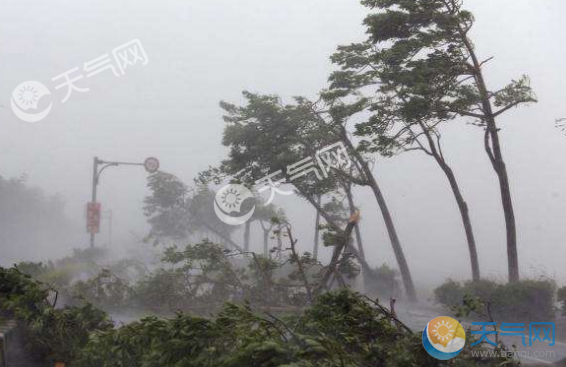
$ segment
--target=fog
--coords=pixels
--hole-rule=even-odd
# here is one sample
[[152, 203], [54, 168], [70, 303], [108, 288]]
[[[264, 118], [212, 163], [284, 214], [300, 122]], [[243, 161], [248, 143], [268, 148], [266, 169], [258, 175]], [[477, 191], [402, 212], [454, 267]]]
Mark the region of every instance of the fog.
[[[48, 195], [59, 193], [65, 202], [65, 215], [75, 224], [65, 241], [37, 241], [29, 246], [0, 243], [0, 263], [5, 266], [22, 259], [38, 260], [63, 256], [73, 248], [87, 248], [89, 238], [84, 230], [85, 205], [90, 199], [93, 156], [112, 161], [142, 162], [148, 156], [159, 157], [162, 171], [171, 172], [190, 185], [197, 173], [225, 159], [228, 150], [220, 144], [224, 127], [219, 101], [242, 103], [242, 90], [279, 95], [286, 101], [297, 94], [316, 99], [318, 92], [327, 86], [328, 75], [335, 68], [328, 59], [337, 46], [365, 39], [362, 21], [367, 11], [356, 1], [320, 0], [275, 2], [267, 0], [213, 1], [69, 1], [4, 1], [0, 4], [0, 176], [9, 178], [27, 174], [29, 185], [39, 187]], [[517, 222], [519, 259], [522, 276], [536, 278], [543, 276], [565, 281], [566, 269], [562, 263], [566, 255], [566, 136], [555, 127], [555, 119], [566, 116], [564, 97], [566, 49], [563, 45], [563, 16], [566, 6], [563, 0], [501, 0], [497, 1], [467, 0], [464, 6], [474, 12], [477, 21], [472, 36], [482, 59], [495, 56], [485, 69], [490, 87], [496, 90], [523, 74], [529, 75], [539, 102], [515, 109], [500, 118], [503, 152], [509, 172]], [[468, 250], [457, 208], [445, 177], [432, 160], [418, 151], [389, 158], [379, 158], [375, 167], [418, 287], [438, 285], [446, 278], [466, 279], [470, 277]], [[497, 180], [483, 147], [483, 130], [460, 119], [442, 127], [445, 155], [456, 172], [470, 208], [483, 276], [505, 280], [507, 269], [504, 223]], [[112, 210], [112, 241], [109, 245], [108, 223], [104, 220], [98, 242], [124, 253], [150, 231], [142, 210], [144, 198], [148, 195], [146, 173], [141, 167], [111, 167], [102, 174], [98, 197], [105, 211]], [[76, 82], [77, 86], [91, 89], [83, 94], [74, 90], [67, 102], [62, 103], [67, 87], [57, 90], [52, 78], [94, 59], [133, 39], [139, 39], [147, 56], [147, 65], [135, 64], [118, 78], [108, 70]], [[396, 265], [385, 227], [369, 188], [356, 188], [355, 195], [361, 210], [361, 226], [369, 263]], [[23, 122], [14, 115], [10, 106], [11, 93], [20, 83], [32, 80], [44, 83], [51, 91], [52, 110], [44, 120], [33, 123]], [[292, 222], [300, 250], [310, 250], [314, 228], [315, 210], [297, 196], [276, 196], [274, 204], [283, 207]], [[261, 245], [252, 243], [253, 248], [261, 252]], [[256, 230], [254, 238], [259, 243], [260, 233]], [[331, 250], [323, 249], [326, 259]]]

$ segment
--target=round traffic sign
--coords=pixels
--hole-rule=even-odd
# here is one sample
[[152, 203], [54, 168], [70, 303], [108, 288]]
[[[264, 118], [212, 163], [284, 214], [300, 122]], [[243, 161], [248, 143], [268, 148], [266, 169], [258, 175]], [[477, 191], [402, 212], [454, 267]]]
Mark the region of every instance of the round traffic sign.
[[150, 157], [146, 159], [144, 163], [144, 166], [147, 172], [152, 173], [156, 172], [159, 168], [160, 164], [158, 159], [154, 157]]

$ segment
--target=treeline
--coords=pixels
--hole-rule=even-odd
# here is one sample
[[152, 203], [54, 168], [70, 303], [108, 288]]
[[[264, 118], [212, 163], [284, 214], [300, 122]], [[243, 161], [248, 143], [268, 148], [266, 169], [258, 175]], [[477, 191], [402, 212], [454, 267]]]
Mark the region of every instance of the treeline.
[[3, 263], [12, 262], [17, 259], [33, 257], [44, 250], [43, 254], [53, 253], [53, 249], [59, 248], [64, 252], [62, 245], [67, 244], [72, 247], [73, 235], [78, 233], [77, 229], [65, 215], [64, 210], [64, 202], [59, 195], [46, 195], [41, 189], [28, 186], [26, 176], [15, 178], [5, 178], [0, 175], [0, 248], [2, 252], [0, 259]]
[[[472, 124], [482, 131], [483, 154], [493, 169], [494, 175], [485, 179], [500, 191], [501, 213], [505, 221], [506, 246], [508, 281], [518, 282], [520, 272], [517, 247], [517, 228], [511, 190], [511, 180], [507, 171], [502, 146], [503, 133], [498, 119], [516, 107], [536, 101], [527, 76], [521, 76], [498, 88], [490, 89], [484, 70], [493, 58], [481, 58], [469, 34], [474, 24], [474, 16], [463, 8], [460, 0], [405, 1], [397, 0], [365, 0], [361, 3], [369, 9], [364, 23], [368, 37], [362, 42], [339, 46], [331, 58], [336, 70], [328, 77], [329, 83], [314, 101], [301, 96], [285, 103], [277, 95], [243, 92], [244, 104], [221, 103], [226, 125], [221, 143], [230, 150], [227, 156], [218, 166], [200, 174], [197, 182], [203, 185], [218, 183], [227, 177], [251, 189], [257, 188], [259, 182], [268, 180], [276, 188], [288, 187], [309, 203], [317, 213], [316, 232], [312, 253], [317, 254], [320, 222], [327, 230], [327, 237], [340, 234], [342, 216], [336, 214], [334, 204], [339, 203], [346, 213], [353, 213], [357, 208], [352, 188], [363, 187], [373, 194], [385, 226], [407, 296], [411, 301], [417, 298], [410, 264], [411, 254], [407, 254], [392, 211], [381, 183], [379, 160], [414, 151], [427, 155], [433, 160], [446, 178], [448, 192], [454, 197], [462, 225], [462, 234], [468, 246], [471, 280], [481, 280], [481, 270], [470, 204], [450, 162], [450, 158], [442, 148], [442, 127], [448, 123]], [[344, 254], [353, 254], [365, 272], [369, 273], [361, 236], [357, 229], [356, 244], [349, 243]], [[149, 214], [156, 228], [166, 211], [158, 212], [154, 206]], [[334, 247], [333, 257], [340, 258], [342, 248], [331, 242], [326, 244]], [[330, 145], [342, 151], [333, 153], [325, 150]], [[395, 208], [396, 215], [402, 215], [403, 209]]]

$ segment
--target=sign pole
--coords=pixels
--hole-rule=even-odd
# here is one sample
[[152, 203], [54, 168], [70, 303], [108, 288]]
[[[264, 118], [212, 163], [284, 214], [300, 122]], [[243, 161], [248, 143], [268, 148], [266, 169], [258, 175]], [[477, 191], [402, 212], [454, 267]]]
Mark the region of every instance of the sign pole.
[[[91, 202], [87, 204], [87, 229], [90, 235], [90, 247], [95, 248], [95, 234], [99, 231], [101, 211], [100, 206], [97, 202], [97, 186], [98, 186], [101, 173], [107, 168], [113, 166], [127, 165], [128, 166], [143, 166], [148, 173], [154, 173], [158, 171], [160, 164], [158, 159], [154, 157], [150, 157], [145, 160], [144, 163], [122, 162], [104, 161], [97, 158], [99, 157], [94, 157], [93, 164], [92, 191]], [[103, 165], [99, 171], [98, 167], [99, 165]]]
[[[94, 157], [93, 168], [92, 189], [92, 196], [91, 201], [92, 205], [95, 205], [97, 198], [98, 173], [98, 166], [99, 162], [98, 157]], [[91, 248], [95, 247], [95, 231], [91, 229], [90, 234], [90, 246]]]

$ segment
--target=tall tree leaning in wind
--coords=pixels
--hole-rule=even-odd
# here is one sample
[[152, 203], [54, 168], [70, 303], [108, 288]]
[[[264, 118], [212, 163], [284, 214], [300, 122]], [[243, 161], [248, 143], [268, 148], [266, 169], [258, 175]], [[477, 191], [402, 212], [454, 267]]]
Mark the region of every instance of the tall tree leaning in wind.
[[407, 296], [410, 301], [417, 301], [416, 293], [410, 269], [390, 210], [378, 180], [374, 174], [371, 160], [366, 156], [364, 149], [360, 149], [350, 137], [347, 124], [359, 113], [365, 110], [368, 101], [363, 97], [352, 102], [346, 102], [342, 100], [334, 93], [323, 92], [321, 103], [313, 103], [303, 98], [298, 100], [296, 109], [301, 112], [301, 119], [306, 120], [312, 120], [317, 129], [324, 131], [335, 139], [341, 141], [348, 150], [353, 162], [354, 170], [350, 172], [335, 169], [335, 173], [343, 178], [347, 178], [350, 183], [371, 188], [383, 218], [390, 241], [401, 275]]
[[361, 4], [373, 10], [364, 20], [369, 38], [367, 42], [338, 47], [338, 52], [333, 58], [334, 62], [341, 66], [342, 72], [349, 73], [359, 86], [370, 85], [373, 79], [396, 85], [396, 90], [401, 91], [409, 106], [422, 108], [421, 118], [447, 120], [462, 117], [473, 118], [478, 125], [485, 129], [484, 140], [485, 150], [498, 179], [506, 230], [509, 282], [519, 281], [519, 269], [517, 249], [516, 225], [508, 173], [503, 157], [497, 118], [511, 109], [525, 103], [536, 101], [526, 76], [512, 81], [502, 89], [493, 91], [488, 88], [482, 68], [492, 59], [481, 60], [469, 35], [474, 22], [473, 14], [463, 9], [461, 0], [363, 0]]
[[[311, 156], [311, 153], [326, 146], [328, 134], [320, 128], [317, 121], [305, 117], [303, 112], [295, 105], [283, 105], [277, 96], [261, 95], [243, 92], [246, 102], [242, 107], [224, 102], [220, 103], [225, 113], [224, 118], [227, 124], [224, 131], [223, 144], [229, 148], [228, 158], [222, 162], [222, 171], [230, 175], [245, 169], [246, 184], [253, 185], [255, 181], [275, 172], [280, 172], [274, 181], [284, 178], [294, 187], [297, 194], [308, 201], [322, 217], [335, 234], [341, 236], [342, 228], [329, 211], [316, 199], [320, 196], [343, 190], [342, 184], [332, 175], [320, 180], [313, 173], [290, 180], [289, 166]], [[358, 250], [349, 243], [345, 247], [354, 254], [365, 273], [369, 274], [372, 270]], [[337, 252], [338, 246], [334, 246], [334, 252]], [[289, 190], [288, 184], [284, 191]]]
[[[379, 74], [388, 72], [386, 66], [381, 63], [372, 63], [371, 56], [357, 53], [361, 49], [356, 49], [355, 56], [351, 51], [339, 52], [333, 56], [335, 60], [343, 60], [356, 56], [360, 60], [364, 57], [366, 63], [372, 66], [372, 71], [366, 74], [367, 78], [361, 79], [357, 78], [359, 70], [353, 75], [350, 70], [346, 72], [341, 71], [333, 73], [330, 78], [331, 83], [330, 90], [324, 93], [326, 99], [336, 99], [341, 100], [345, 93], [349, 98], [360, 99], [366, 99], [371, 113], [369, 118], [356, 124], [355, 134], [363, 140], [358, 145], [360, 150], [370, 153], [377, 153], [381, 156], [388, 157], [404, 152], [421, 151], [433, 158], [445, 175], [447, 179], [460, 212], [469, 252], [471, 268], [472, 280], [479, 281], [481, 276], [477, 248], [468, 205], [465, 199], [456, 176], [443, 151], [441, 141], [441, 135], [439, 127], [446, 120], [428, 117], [427, 106], [416, 102], [407, 95], [406, 90], [400, 87], [393, 81], [384, 81]], [[368, 96], [364, 95], [364, 90], [368, 85], [377, 86], [379, 93]], [[369, 50], [372, 44], [367, 42], [365, 46]]]
[[[370, 163], [349, 138], [345, 125], [347, 120], [364, 108], [365, 100], [351, 104], [337, 103], [332, 106], [318, 106], [302, 97], [296, 97], [295, 104], [283, 105], [277, 96], [259, 95], [243, 92], [248, 104], [242, 107], [226, 103], [220, 104], [225, 112], [224, 120], [228, 123], [224, 133], [223, 145], [230, 147], [230, 159], [226, 160], [223, 165], [227, 172], [236, 172], [247, 167], [256, 179], [278, 170], [286, 171], [286, 167], [306, 157], [314, 156], [317, 150], [337, 141], [343, 142], [353, 162], [354, 173], [336, 171], [328, 178], [315, 184], [303, 178], [299, 181], [294, 180], [293, 185], [310, 204], [318, 211], [329, 225], [332, 221], [317, 202], [316, 197], [331, 191], [344, 189], [342, 179], [346, 178], [356, 185], [367, 186], [371, 188], [382, 213], [403, 282], [408, 299], [412, 301], [416, 301], [416, 292], [409, 267], [384, 196], [372, 171]], [[368, 275], [371, 271], [365, 260], [357, 251], [358, 260]], [[336, 231], [341, 231], [340, 226], [333, 225]]]

